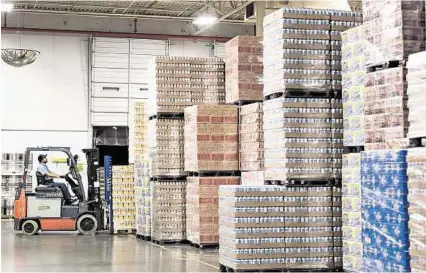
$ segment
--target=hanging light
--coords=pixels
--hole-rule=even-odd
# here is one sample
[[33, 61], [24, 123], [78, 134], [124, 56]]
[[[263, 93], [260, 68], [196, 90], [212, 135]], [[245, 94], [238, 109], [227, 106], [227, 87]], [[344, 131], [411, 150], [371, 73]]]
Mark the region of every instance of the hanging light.
[[37, 58], [40, 53], [39, 51], [27, 49], [2, 49], [1, 52], [1, 57], [4, 62], [12, 66], [17, 67], [21, 67], [33, 63]]
[[[36, 50], [26, 49], [21, 48], [21, 40], [23, 36], [19, 29], [19, 25], [18, 23], [17, 37], [17, 48], [11, 48], [1, 49], [1, 57], [4, 62], [12, 66], [17, 67], [21, 67], [33, 63], [37, 58], [40, 52]], [[7, 3], [1, 3], [0, 8], [2, 12], [11, 12], [13, 9], [13, 4]], [[19, 12], [18, 14], [18, 21], [19, 23]]]

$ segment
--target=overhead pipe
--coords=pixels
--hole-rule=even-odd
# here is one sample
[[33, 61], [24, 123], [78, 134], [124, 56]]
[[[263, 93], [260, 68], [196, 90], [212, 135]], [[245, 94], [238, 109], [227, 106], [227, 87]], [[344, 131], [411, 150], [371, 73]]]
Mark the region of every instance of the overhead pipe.
[[115, 32], [90, 31], [84, 30], [71, 30], [51, 29], [29, 28], [6, 27], [2, 27], [1, 30], [4, 31], [36, 32], [41, 33], [41, 32], [50, 33], [76, 34], [81, 35], [92, 35], [95, 37], [123, 38], [149, 39], [164, 40], [172, 39], [181, 40], [211, 41], [226, 42], [230, 40], [230, 37], [201, 36], [181, 35], [157, 34], [137, 33]]

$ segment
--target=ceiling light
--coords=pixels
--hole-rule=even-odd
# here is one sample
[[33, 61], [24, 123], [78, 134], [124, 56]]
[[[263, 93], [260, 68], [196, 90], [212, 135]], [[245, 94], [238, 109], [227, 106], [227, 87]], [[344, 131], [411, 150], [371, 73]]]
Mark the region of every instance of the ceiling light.
[[197, 18], [193, 21], [193, 24], [198, 25], [210, 25], [216, 23], [218, 19], [216, 16], [210, 15], [204, 15]]
[[1, 6], [1, 11], [4, 12], [8, 12], [12, 11], [13, 7], [13, 4], [7, 3], [2, 3]]
[[12, 66], [16, 67], [20, 67], [31, 64], [35, 61], [40, 53], [39, 51], [26, 49], [1, 49], [1, 57], [4, 62]]

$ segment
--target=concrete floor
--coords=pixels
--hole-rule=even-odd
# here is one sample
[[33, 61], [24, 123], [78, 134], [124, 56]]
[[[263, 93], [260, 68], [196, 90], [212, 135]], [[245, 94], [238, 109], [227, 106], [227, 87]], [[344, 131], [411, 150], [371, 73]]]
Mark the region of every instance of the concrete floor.
[[118, 235], [100, 234], [93, 236], [84, 236], [73, 233], [41, 233], [35, 236], [25, 236], [13, 230], [13, 222], [9, 220], [2, 220], [1, 225], [1, 272], [15, 271], [26, 272], [32, 271], [57, 272], [69, 271], [104, 272], [120, 271], [157, 272], [218, 272], [218, 250], [212, 249], [201, 250], [185, 245], [174, 245], [158, 246], [152, 243], [138, 240], [132, 235]]

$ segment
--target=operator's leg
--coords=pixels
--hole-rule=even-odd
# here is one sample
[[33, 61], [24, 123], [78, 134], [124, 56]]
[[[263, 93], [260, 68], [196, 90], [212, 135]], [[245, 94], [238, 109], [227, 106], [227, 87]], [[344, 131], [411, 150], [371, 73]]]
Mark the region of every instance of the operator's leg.
[[61, 184], [65, 186], [68, 192], [71, 197], [71, 198], [75, 198], [76, 197], [74, 192], [73, 192], [72, 188], [68, 182], [56, 181], [54, 181], [54, 183], [59, 184]]
[[68, 191], [67, 187], [62, 183], [52, 182], [47, 186], [58, 187], [60, 189], [66, 201], [71, 201], [72, 198]]

